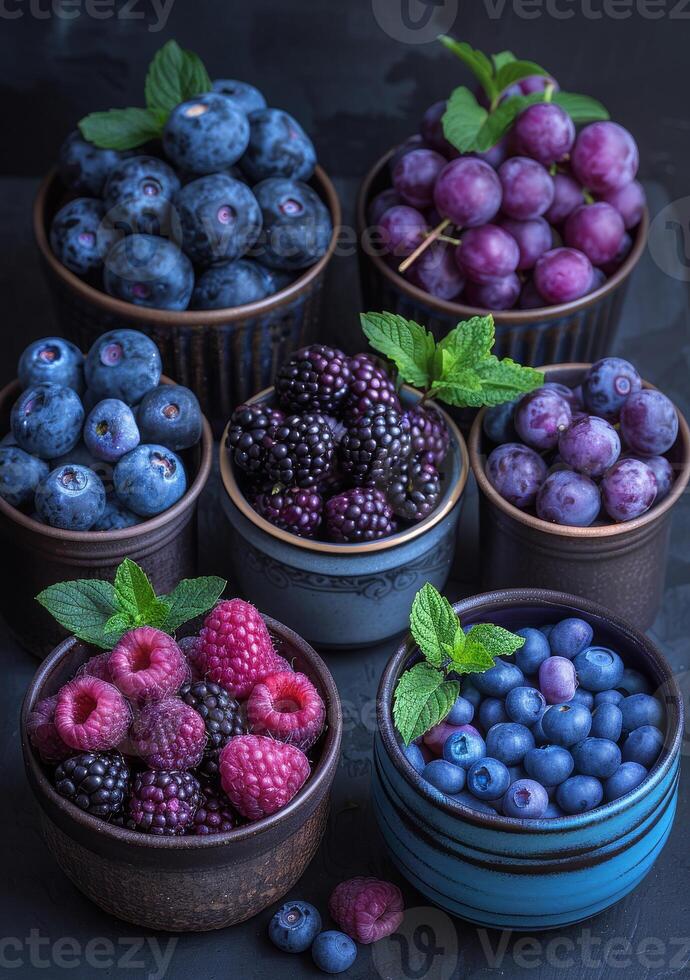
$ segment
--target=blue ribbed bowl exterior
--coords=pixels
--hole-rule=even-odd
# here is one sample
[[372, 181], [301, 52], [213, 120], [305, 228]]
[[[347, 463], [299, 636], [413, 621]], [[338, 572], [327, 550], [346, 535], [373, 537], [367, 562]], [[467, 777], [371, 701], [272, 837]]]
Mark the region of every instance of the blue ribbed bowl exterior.
[[[405, 760], [392, 733], [389, 696], [414, 647], [402, 647], [388, 667], [379, 691], [377, 732], [374, 745], [373, 804], [376, 819], [390, 855], [402, 874], [430, 901], [453, 914], [483, 926], [527, 930], [547, 929], [575, 923], [606, 909], [635, 888], [651, 868], [668, 837], [674, 820], [678, 790], [682, 709], [680, 694], [667, 664], [645, 636], [608, 619], [607, 643], [616, 635], [620, 652], [627, 660], [652, 672], [663, 691], [668, 719], [667, 737], [662, 755], [639, 788], [622, 799], [584, 815], [526, 822], [482, 814], [454, 803], [431, 790]], [[497, 616], [497, 596], [503, 596], [504, 610], [521, 601], [536, 608], [538, 590], [514, 590], [469, 600], [455, 608], [461, 611], [472, 603], [472, 614], [462, 622], [480, 621], [515, 622], [515, 618]], [[517, 618], [522, 626], [528, 618], [537, 625], [573, 614], [582, 615], [598, 628], [598, 621], [607, 619], [605, 611], [584, 600], [541, 591], [541, 596], [552, 596], [549, 616], [536, 619], [534, 610]]]

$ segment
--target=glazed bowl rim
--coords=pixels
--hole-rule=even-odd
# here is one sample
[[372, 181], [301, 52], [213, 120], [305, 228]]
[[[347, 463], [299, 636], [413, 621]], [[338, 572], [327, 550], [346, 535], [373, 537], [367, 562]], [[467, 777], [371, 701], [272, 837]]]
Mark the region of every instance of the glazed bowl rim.
[[[602, 619], [633, 642], [647, 660], [651, 660], [662, 675], [666, 694], [667, 731], [659, 757], [638, 786], [617, 800], [604, 803], [584, 813], [527, 820], [495, 814], [487, 814], [450, 799], [441, 801], [424, 788], [422, 777], [404, 756], [395, 733], [392, 719], [391, 704], [394, 687], [405, 663], [417, 648], [409, 633], [385, 666], [377, 692], [377, 728], [387, 753], [396, 769], [416, 793], [445, 813], [491, 830], [522, 834], [549, 832], [554, 833], [582, 828], [617, 815], [637, 803], [670, 769], [680, 750], [683, 734], [683, 703], [681, 693], [671, 667], [663, 654], [649, 637], [599, 604], [575, 595], [547, 589], [525, 588], [497, 590], [468, 597], [452, 604], [456, 613], [482, 613], [486, 608], [507, 609], [530, 605], [537, 605], [553, 609], [555, 614], [565, 606], [571, 613], [575, 610], [589, 618]], [[674, 724], [672, 732], [667, 729], [673, 720]]]
[[30, 682], [23, 700], [20, 717], [22, 750], [25, 766], [30, 769], [37, 797], [41, 794], [69, 820], [89, 831], [118, 843], [149, 849], [180, 852], [187, 851], [211, 850], [256, 837], [275, 828], [280, 822], [292, 816], [315, 798], [332, 776], [339, 757], [342, 729], [342, 709], [336, 684], [328, 667], [311, 645], [291, 629], [267, 616], [262, 616], [272, 635], [288, 643], [307, 662], [312, 676], [316, 675], [326, 694], [326, 726], [319, 758], [306, 782], [290, 802], [277, 812], [258, 820], [245, 823], [224, 833], [175, 837], [155, 836], [115, 825], [85, 812], [56, 792], [45, 773], [41, 762], [27, 735], [26, 723], [31, 709], [41, 698], [41, 688], [65, 655], [81, 641], [72, 636], [62, 641], [40, 665]]
[[[219, 444], [220, 474], [224, 490], [236, 509], [259, 530], [282, 543], [308, 552], [346, 557], [387, 551], [405, 545], [430, 530], [448, 516], [457, 505], [465, 489], [470, 469], [468, 449], [462, 433], [446, 411], [435, 402], [429, 401], [430, 405], [443, 417], [451, 437], [457, 448], [460, 460], [460, 475], [453, 485], [449, 483], [442, 499], [429, 516], [422, 521], [385, 538], [363, 544], [341, 544], [307, 539], [279, 529], [257, 513], [251, 506], [242, 492], [235, 476], [234, 468], [225, 449], [230, 421], [225, 425]], [[253, 404], [270, 398], [274, 391], [274, 386], [269, 386], [247, 400], [246, 404]], [[400, 389], [421, 400], [422, 393], [405, 383]]]

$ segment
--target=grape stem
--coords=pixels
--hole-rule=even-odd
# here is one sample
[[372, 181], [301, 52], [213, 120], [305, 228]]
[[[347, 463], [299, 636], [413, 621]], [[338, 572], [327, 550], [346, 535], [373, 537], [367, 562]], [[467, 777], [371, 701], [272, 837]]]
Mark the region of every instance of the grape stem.
[[451, 219], [447, 218], [441, 221], [428, 235], [412, 253], [403, 260], [398, 267], [399, 273], [404, 273], [423, 253], [433, 242], [441, 236], [443, 232], [451, 223]]
[[438, 236], [438, 240], [444, 242], [457, 246], [461, 244], [461, 239], [456, 238], [442, 234]]

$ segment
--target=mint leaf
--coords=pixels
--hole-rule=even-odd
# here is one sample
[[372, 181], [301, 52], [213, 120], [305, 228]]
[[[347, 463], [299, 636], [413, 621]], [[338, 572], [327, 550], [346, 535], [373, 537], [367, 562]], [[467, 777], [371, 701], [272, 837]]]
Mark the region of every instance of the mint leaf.
[[455, 651], [450, 668], [458, 674], [483, 672], [494, 666], [494, 659], [482, 644], [467, 634], [462, 648]]
[[530, 367], [525, 367], [508, 358], [500, 360], [492, 355], [474, 367], [482, 385], [483, 404], [487, 406], [501, 404], [516, 398], [544, 384], [544, 374]]
[[167, 115], [180, 103], [211, 90], [212, 85], [211, 80], [200, 58], [193, 52], [184, 50], [173, 40], [169, 40], [155, 55], [148, 69], [145, 84], [145, 93], [146, 103], [149, 108], [164, 110]]
[[103, 625], [114, 615], [120, 612], [114, 588], [109, 582], [87, 579], [60, 583], [51, 586], [37, 595], [37, 601], [69, 632], [89, 642], [108, 648], [103, 639]]
[[517, 60], [513, 53], [507, 50], [491, 55], [494, 68], [496, 74], [506, 65]]
[[595, 121], [609, 120], [610, 116], [605, 107], [595, 99], [588, 96], [560, 91], [552, 94], [551, 101], [560, 106], [569, 114], [575, 124], [580, 124]]
[[124, 612], [120, 612], [115, 614], [103, 625], [103, 634], [111, 634], [119, 638], [124, 633], [135, 626], [128, 614]]
[[537, 64], [531, 61], [514, 59], [508, 63], [502, 65], [496, 70], [495, 83], [499, 93], [504, 91], [507, 87], [524, 78], [531, 76], [547, 76], [550, 74]]
[[459, 407], [473, 407], [478, 408], [484, 406], [484, 394], [481, 380], [474, 368], [457, 369], [457, 370], [438, 381], [432, 383], [431, 390], [433, 395], [451, 405]]
[[427, 663], [418, 663], [403, 674], [398, 682], [394, 695], [393, 716], [395, 724], [406, 745], [439, 723], [448, 713], [458, 697], [459, 691], [458, 681], [445, 681], [443, 673]]
[[471, 628], [466, 637], [467, 642], [479, 643], [492, 658], [510, 655], [523, 646], [526, 639], [501, 627], [491, 624], [477, 624]]
[[437, 345], [437, 355], [434, 362], [434, 380], [441, 380], [445, 377], [449, 377], [453, 371], [460, 368], [473, 367], [489, 355], [494, 343], [495, 330], [493, 318], [490, 314], [486, 316], [476, 316], [457, 324]]
[[453, 644], [458, 626], [458, 619], [449, 601], [436, 590], [430, 583], [426, 583], [417, 593], [413, 602], [410, 617], [411, 632], [420, 650], [428, 662], [436, 666], [440, 666], [446, 654], [445, 646]]
[[168, 609], [160, 628], [166, 632], [171, 633], [190, 620], [206, 612], [216, 604], [226, 587], [226, 581], [218, 577], [212, 576], [182, 580], [168, 596], [161, 597]]
[[484, 152], [494, 146], [507, 131], [518, 113], [531, 102], [532, 96], [514, 96], [502, 102], [489, 113], [486, 109], [479, 104], [474, 94], [466, 87], [459, 87], [452, 92], [442, 119], [443, 129], [446, 139], [463, 153], [474, 151]]
[[475, 76], [491, 101], [499, 92], [493, 77], [493, 66], [491, 61], [483, 52], [472, 48], [467, 42], [459, 42], [446, 35], [439, 35], [439, 41], [462, 61]]
[[[123, 611], [129, 614], [135, 625], [147, 611], [157, 600], [151, 583], [142, 568], [129, 558], [125, 558], [117, 570], [114, 583], [117, 599]], [[147, 625], [152, 625], [147, 620]]]
[[372, 347], [389, 358], [395, 363], [402, 380], [417, 387], [428, 387], [435, 349], [434, 338], [424, 327], [399, 315], [385, 312], [379, 313], [370, 312], [360, 316], [363, 331]]
[[82, 135], [86, 140], [99, 147], [117, 150], [128, 150], [139, 146], [161, 135], [166, 115], [152, 109], [126, 108], [91, 113], [81, 119], [78, 125]]

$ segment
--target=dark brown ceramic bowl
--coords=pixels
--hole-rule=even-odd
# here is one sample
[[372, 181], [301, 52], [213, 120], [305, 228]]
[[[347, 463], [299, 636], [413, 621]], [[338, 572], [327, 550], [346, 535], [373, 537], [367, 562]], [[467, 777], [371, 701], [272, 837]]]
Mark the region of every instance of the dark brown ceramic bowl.
[[54, 693], [94, 651], [73, 638], [63, 641], [39, 667], [25, 695], [21, 716], [22, 749], [28, 781], [40, 807], [41, 828], [48, 847], [69, 879], [103, 910], [140, 927], [171, 931], [205, 931], [229, 926], [252, 917], [277, 900], [299, 880], [315, 853], [325, 830], [331, 786], [338, 764], [342, 727], [340, 700], [333, 678], [322, 660], [304, 640], [278, 622], [265, 618], [271, 634], [282, 646], [281, 652], [312, 679], [326, 705], [327, 730], [315, 749], [313, 775], [294, 799], [278, 813], [219, 835], [159, 838], [109, 824], [78, 809], [55, 791], [25, 733], [27, 716], [37, 701]]
[[[577, 301], [533, 310], [492, 311], [496, 326], [496, 341], [494, 353], [501, 357], [509, 356], [525, 365], [574, 361], [594, 361], [609, 352], [617, 327], [626, 285], [645, 248], [649, 220], [646, 210], [636, 232], [633, 248], [621, 267], [598, 289]], [[397, 148], [393, 148], [376, 162], [361, 184], [357, 205], [358, 240], [360, 247], [360, 270], [365, 309], [388, 310], [424, 324], [438, 337], [443, 336], [460, 321], [488, 312], [460, 303], [437, 299], [412, 284], [387, 264], [367, 235], [369, 203], [376, 194], [390, 186], [389, 160]]]
[[261, 301], [229, 309], [178, 312], [144, 308], [113, 298], [73, 274], [58, 261], [49, 246], [48, 231], [53, 216], [69, 197], [54, 170], [42, 181], [33, 209], [34, 232], [53, 297], [57, 318], [63, 334], [85, 351], [101, 333], [117, 328], [134, 328], [153, 338], [160, 351], [165, 371], [197, 394], [203, 410], [218, 434], [235, 406], [272, 382], [277, 368], [294, 349], [317, 338], [321, 296], [326, 269], [334, 254], [341, 220], [341, 209], [335, 188], [324, 170], [318, 165], [310, 182], [330, 211], [334, 231], [326, 254], [286, 288]]
[[[480, 490], [480, 531], [482, 546], [482, 586], [488, 590], [522, 587], [553, 587], [600, 603], [641, 629], [648, 629], [654, 621], [662, 602], [672, 512], [674, 505], [686, 490], [690, 476], [690, 431], [683, 415], [679, 412], [679, 435], [668, 455], [677, 477], [668, 496], [642, 516], [628, 522], [583, 528], [557, 525], [542, 520], [532, 513], [520, 510], [503, 499], [490, 484], [485, 473], [485, 458], [492, 447], [482, 431], [483, 409], [475, 420], [469, 439], [470, 462]], [[581, 382], [589, 364], [565, 364], [542, 367], [548, 380], [575, 386]]]
[[[202, 440], [198, 446], [182, 454], [188, 473], [188, 489], [182, 498], [168, 510], [131, 528], [102, 532], [75, 532], [49, 527], [18, 510], [0, 498], [0, 537], [5, 565], [12, 573], [6, 575], [0, 599], [0, 610], [10, 629], [22, 646], [42, 658], [66, 636], [65, 631], [35, 600], [36, 595], [50, 585], [66, 580], [90, 578], [112, 580], [119, 564], [126, 556], [140, 564], [151, 579], [157, 594], [167, 594], [181, 579], [195, 576], [197, 568], [197, 509], [199, 496], [207, 482], [212, 465], [213, 439], [209, 424], [204, 417]], [[8, 432], [10, 411], [22, 388], [16, 380], [0, 391], [0, 433]], [[174, 383], [164, 376], [161, 382]]]

